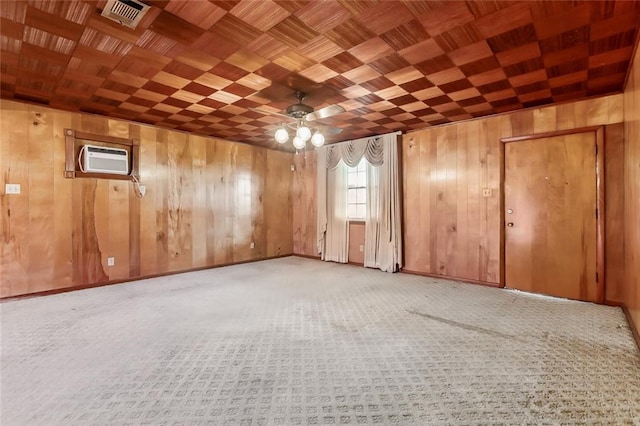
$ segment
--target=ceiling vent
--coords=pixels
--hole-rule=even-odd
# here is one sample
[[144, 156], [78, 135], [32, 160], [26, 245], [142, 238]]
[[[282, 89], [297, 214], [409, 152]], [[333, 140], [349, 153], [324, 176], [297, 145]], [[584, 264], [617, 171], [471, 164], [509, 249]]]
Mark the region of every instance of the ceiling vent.
[[135, 0], [109, 0], [103, 10], [101, 15], [122, 25], [130, 28], [135, 29], [138, 24], [150, 7], [147, 5]]

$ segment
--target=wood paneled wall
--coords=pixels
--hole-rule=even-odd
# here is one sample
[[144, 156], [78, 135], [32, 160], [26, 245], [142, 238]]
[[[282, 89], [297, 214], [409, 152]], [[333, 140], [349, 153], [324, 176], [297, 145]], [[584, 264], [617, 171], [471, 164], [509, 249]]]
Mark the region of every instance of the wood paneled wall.
[[294, 254], [305, 256], [318, 257], [317, 246], [317, 200], [316, 195], [317, 189], [316, 185], [317, 177], [317, 156], [315, 151], [310, 151], [303, 154], [298, 154], [294, 155], [294, 163], [295, 167], [292, 192], [293, 214], [293, 250]]
[[[293, 252], [291, 193], [291, 154], [269, 150], [96, 116], [66, 112], [9, 101], [0, 102], [0, 238], [0, 296], [4, 297], [186, 270], [289, 254]], [[127, 181], [87, 178], [65, 179], [63, 175], [65, 160], [63, 128], [140, 140], [140, 176], [148, 192], [142, 200], [135, 196], [132, 183]], [[4, 195], [4, 183], [21, 184], [21, 195]], [[107, 267], [107, 257], [115, 257], [115, 266]]]
[[625, 187], [625, 210], [624, 214], [625, 222], [625, 287], [624, 302], [630, 313], [636, 329], [640, 331], [640, 49], [637, 49], [627, 85], [624, 93], [625, 145], [625, 165], [624, 169]]
[[[364, 265], [364, 251], [365, 229], [365, 222], [349, 222], [349, 236], [348, 259], [349, 263]], [[362, 245], [363, 251], [360, 250]]]
[[[622, 219], [623, 201], [621, 165], [623, 161], [623, 95], [614, 95], [583, 101], [527, 110], [422, 130], [402, 136], [402, 154], [404, 213], [405, 270], [497, 284], [500, 282], [500, 209], [501, 175], [500, 138], [605, 124], [606, 191], [607, 257], [607, 301], [622, 302], [623, 292], [623, 248], [621, 243], [624, 233]], [[307, 158], [296, 157], [297, 168], [293, 182], [294, 224], [294, 254], [316, 255], [315, 246], [316, 233], [315, 224], [316, 186], [315, 153], [307, 153]], [[482, 196], [482, 188], [490, 188], [493, 194], [486, 198]]]
[[[490, 283], [500, 283], [501, 183], [501, 138], [540, 133], [598, 125], [613, 125], [606, 127], [606, 156], [611, 169], [606, 181], [607, 205], [612, 213], [606, 217], [611, 224], [606, 233], [613, 254], [617, 252], [622, 235], [620, 212], [622, 208], [622, 176], [614, 170], [622, 160], [621, 153], [623, 144], [622, 129], [623, 109], [622, 94], [583, 101], [527, 110], [433, 128], [404, 135], [403, 142], [405, 269], [416, 272], [446, 276]], [[622, 269], [620, 259], [612, 255], [607, 277], [607, 299], [620, 299], [622, 291]], [[493, 192], [491, 196], [483, 198], [482, 191], [485, 187]]]

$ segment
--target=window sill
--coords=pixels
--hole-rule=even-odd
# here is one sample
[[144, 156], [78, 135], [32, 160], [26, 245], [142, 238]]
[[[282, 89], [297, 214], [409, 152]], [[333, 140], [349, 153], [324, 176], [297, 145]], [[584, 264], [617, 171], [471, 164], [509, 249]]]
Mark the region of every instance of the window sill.
[[366, 222], [366, 220], [362, 219], [348, 219], [346, 220], [350, 223], [348, 224], [363, 224], [363, 226]]

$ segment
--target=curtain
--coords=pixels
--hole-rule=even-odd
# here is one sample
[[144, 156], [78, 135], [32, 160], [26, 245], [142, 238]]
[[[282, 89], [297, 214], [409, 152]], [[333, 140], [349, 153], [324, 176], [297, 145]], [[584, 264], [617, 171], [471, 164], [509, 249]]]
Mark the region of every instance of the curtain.
[[379, 268], [384, 271], [395, 272], [402, 264], [402, 251], [400, 207], [400, 193], [398, 169], [398, 156], [397, 137], [401, 132], [361, 139], [318, 148], [317, 192], [318, 200], [317, 233], [317, 249], [322, 259], [345, 263], [348, 259], [348, 222], [346, 217], [347, 193], [347, 177], [348, 167], [355, 167], [364, 157], [369, 164], [367, 175], [367, 210], [365, 228], [365, 266]]
[[345, 164], [340, 163], [332, 170], [328, 170], [327, 175], [327, 210], [326, 241], [325, 252], [322, 253], [323, 260], [345, 263], [348, 261], [348, 243], [347, 198], [347, 177], [348, 169]]
[[397, 134], [382, 135], [383, 155], [383, 160], [379, 166], [372, 166], [368, 168], [367, 177], [367, 213], [365, 227], [365, 266], [377, 268], [387, 272], [396, 272], [402, 265], [401, 198], [399, 178]]
[[341, 163], [336, 165], [331, 169], [327, 169], [328, 150], [322, 146], [318, 151], [317, 174], [317, 196], [318, 200], [317, 219], [317, 249], [322, 260], [344, 263], [348, 262], [348, 223], [346, 215], [347, 207], [347, 166]]

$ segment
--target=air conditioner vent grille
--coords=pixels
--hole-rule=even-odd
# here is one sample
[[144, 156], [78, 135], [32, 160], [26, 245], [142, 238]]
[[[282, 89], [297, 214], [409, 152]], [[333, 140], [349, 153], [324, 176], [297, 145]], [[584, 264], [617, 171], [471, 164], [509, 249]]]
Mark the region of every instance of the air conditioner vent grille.
[[134, 29], [148, 10], [150, 6], [143, 4], [136, 0], [108, 0], [107, 4], [102, 12], [102, 16], [128, 27]]

